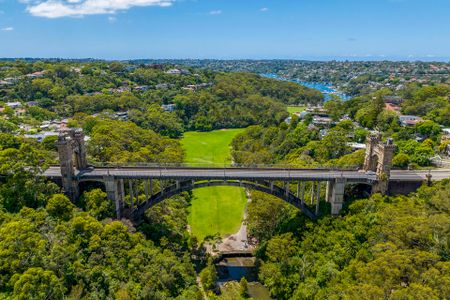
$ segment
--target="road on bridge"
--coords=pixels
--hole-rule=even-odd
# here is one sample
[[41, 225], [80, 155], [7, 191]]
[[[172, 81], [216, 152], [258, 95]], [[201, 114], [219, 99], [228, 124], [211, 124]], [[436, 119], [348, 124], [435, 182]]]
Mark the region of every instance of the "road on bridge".
[[[102, 179], [111, 175], [117, 179], [144, 179], [149, 178], [160, 179], [183, 180], [195, 179], [196, 180], [271, 180], [294, 181], [298, 180], [305, 181], [328, 181], [340, 178], [344, 178], [349, 182], [369, 182], [377, 179], [375, 175], [357, 171], [349, 171], [310, 169], [280, 169], [236, 168], [192, 168], [186, 167], [182, 168], [128, 167], [120, 167], [115, 168], [94, 168], [85, 170], [78, 172], [76, 176], [81, 179], [89, 180]], [[450, 169], [438, 169], [434, 170], [395, 170], [391, 171], [390, 181], [422, 181], [427, 180], [427, 175], [430, 174], [432, 180], [439, 180], [450, 178]], [[55, 178], [61, 177], [60, 167], [53, 166], [46, 170], [43, 175], [46, 177]]]

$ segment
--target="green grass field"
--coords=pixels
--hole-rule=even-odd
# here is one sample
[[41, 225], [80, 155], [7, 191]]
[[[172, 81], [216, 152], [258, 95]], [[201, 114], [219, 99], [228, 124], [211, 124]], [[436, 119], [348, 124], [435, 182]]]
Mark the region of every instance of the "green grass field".
[[[201, 241], [206, 237], [218, 233], [222, 236], [234, 233], [239, 229], [242, 220], [246, 202], [245, 190], [234, 187], [210, 187], [198, 189], [193, 191], [194, 197], [191, 203], [188, 218], [192, 233]], [[228, 130], [220, 130], [209, 132], [186, 132], [181, 142], [186, 153], [185, 158], [185, 162], [192, 165], [207, 164], [229, 165], [231, 163], [230, 148], [230, 144], [235, 135], [242, 131], [242, 129], [232, 129]]]
[[297, 112], [301, 112], [305, 110], [306, 108], [306, 106], [288, 106], [287, 109], [290, 114], [296, 113]]
[[194, 165], [201, 164], [217, 164], [222, 165], [231, 163], [230, 144], [233, 138], [239, 133], [243, 131], [243, 129], [228, 129], [224, 130], [218, 130], [210, 132], [186, 132], [181, 141], [183, 148], [185, 151], [185, 163]]

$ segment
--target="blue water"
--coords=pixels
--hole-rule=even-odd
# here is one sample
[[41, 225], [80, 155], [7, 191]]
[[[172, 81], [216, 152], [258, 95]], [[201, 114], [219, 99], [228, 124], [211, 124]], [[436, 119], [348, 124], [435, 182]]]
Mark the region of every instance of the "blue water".
[[262, 76], [268, 78], [276, 79], [278, 80], [294, 82], [306, 87], [318, 90], [324, 94], [325, 101], [327, 101], [331, 99], [331, 94], [334, 94], [338, 96], [345, 101], [350, 99], [351, 97], [350, 96], [345, 94], [345, 93], [340, 92], [336, 89], [330, 84], [329, 83], [315, 82], [310, 82], [302, 81], [298, 79], [287, 79], [280, 76], [276, 74], [259, 74]]

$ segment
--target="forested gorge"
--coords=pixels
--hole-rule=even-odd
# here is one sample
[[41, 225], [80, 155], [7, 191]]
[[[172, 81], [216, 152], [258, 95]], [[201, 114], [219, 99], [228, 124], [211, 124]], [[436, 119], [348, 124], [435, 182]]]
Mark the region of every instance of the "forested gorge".
[[[400, 127], [397, 116], [383, 110], [382, 97], [391, 92], [383, 90], [354, 98], [347, 103], [335, 98], [323, 105], [337, 124], [326, 130], [313, 126], [311, 116], [300, 120], [295, 116], [287, 123], [286, 104], [317, 104], [323, 101], [322, 93], [291, 83], [277, 81], [246, 73], [221, 73], [192, 68], [179, 70], [182, 74], [168, 74], [176, 66], [142, 65], [100, 62], [78, 63], [22, 62], [1, 62], [0, 76], [19, 78], [16, 82], [0, 89], [4, 109], [0, 115], [0, 299], [202, 299], [203, 295], [196, 281], [198, 274], [206, 289], [214, 288], [215, 270], [200, 241], [189, 233], [187, 217], [192, 194], [186, 193], [169, 199], [147, 211], [144, 223], [137, 227], [125, 220], [114, 220], [113, 205], [98, 186], [89, 186], [77, 203], [71, 203], [56, 184], [44, 180], [37, 175], [57, 160], [55, 136], [47, 136], [40, 142], [24, 136], [27, 127], [31, 128], [29, 133], [39, 133], [42, 122], [68, 117], [67, 127], [81, 127], [88, 137], [88, 154], [90, 163], [183, 163], [184, 154], [178, 138], [187, 130], [208, 131], [214, 129], [247, 127], [230, 145], [234, 164], [246, 166], [277, 164], [293, 167], [359, 167], [363, 162], [364, 150], [352, 151], [349, 142], [364, 143], [369, 130], [379, 129], [385, 138], [393, 137], [397, 145], [394, 160], [395, 167], [430, 167], [430, 158], [442, 149], [440, 124], [448, 124], [448, 85], [410, 86], [403, 91], [406, 100], [402, 108], [405, 113], [416, 113], [427, 119], [412, 127]], [[450, 181], [423, 187], [411, 196], [389, 197], [374, 195], [367, 199], [350, 198], [340, 217], [329, 217], [327, 204], [321, 204], [321, 218], [316, 222], [310, 221], [297, 210], [276, 199], [258, 192], [251, 192], [247, 222], [249, 233], [260, 243], [255, 253], [260, 263], [258, 277], [276, 299], [445, 299], [450, 297]], [[27, 109], [21, 116], [4, 103], [19, 100]], [[235, 298], [247, 298], [245, 280]], [[136, 185], [139, 201], [143, 200], [144, 186]], [[25, 74], [46, 71], [36, 79]], [[424, 139], [415, 141], [418, 133]]]
[[258, 255], [263, 260], [259, 274], [260, 278], [276, 299], [447, 299], [450, 294], [450, 246], [448, 240], [450, 233], [450, 181], [445, 181], [433, 187], [423, 187], [416, 193], [410, 196], [386, 197], [377, 194], [367, 199], [354, 201], [349, 204], [344, 215], [338, 218], [327, 216], [314, 223], [295, 215], [295, 211], [283, 211], [279, 208], [283, 206], [278, 199], [267, 199], [250, 203], [249, 211], [252, 216], [249, 220], [249, 227], [262, 241]]

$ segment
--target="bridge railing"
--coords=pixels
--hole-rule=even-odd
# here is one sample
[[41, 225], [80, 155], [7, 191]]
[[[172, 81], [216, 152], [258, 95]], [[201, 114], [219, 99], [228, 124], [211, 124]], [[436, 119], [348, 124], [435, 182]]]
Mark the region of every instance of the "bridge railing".
[[242, 168], [255, 169], [289, 169], [293, 170], [297, 169], [314, 170], [346, 170], [351, 171], [358, 170], [360, 166], [356, 165], [348, 166], [331, 166], [325, 165], [305, 167], [298, 167], [294, 165], [284, 164], [231, 164], [223, 163], [225, 164], [217, 163], [144, 163], [138, 162], [124, 163], [102, 162], [97, 162], [90, 165], [97, 168], [152, 168], [159, 169], [182, 168], [214, 169], [238, 169]]

